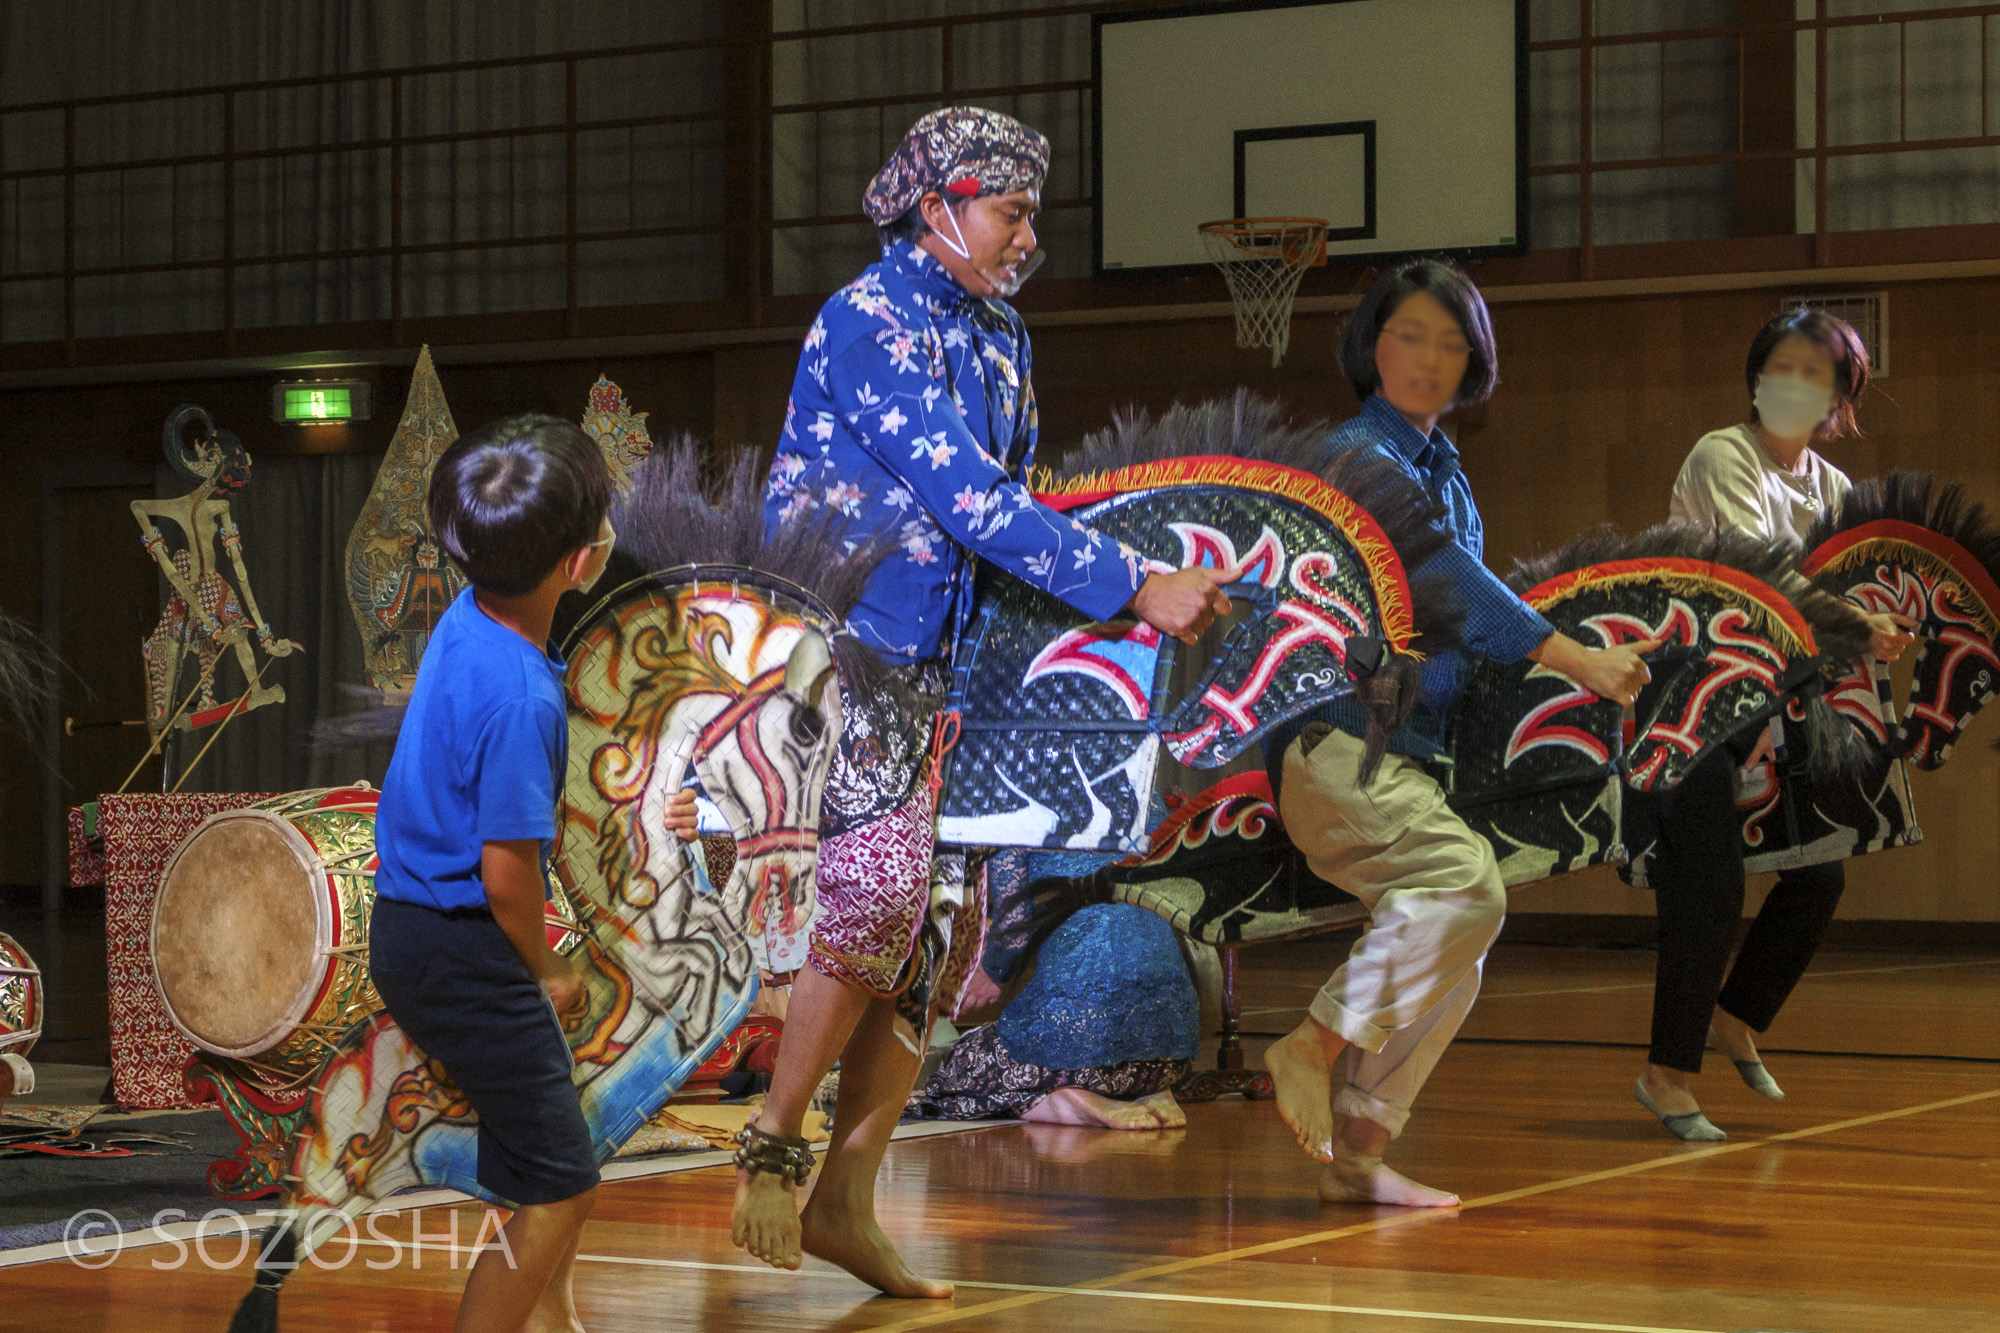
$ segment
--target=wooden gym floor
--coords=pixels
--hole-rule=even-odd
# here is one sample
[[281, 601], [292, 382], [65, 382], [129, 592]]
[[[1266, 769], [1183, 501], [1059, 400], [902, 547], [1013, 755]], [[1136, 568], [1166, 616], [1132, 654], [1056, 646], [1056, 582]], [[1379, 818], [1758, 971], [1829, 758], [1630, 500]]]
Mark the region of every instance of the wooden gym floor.
[[[1696, 1084], [1706, 1111], [1732, 1135], [1725, 1145], [1679, 1145], [1631, 1101], [1650, 996], [1650, 952], [1502, 946], [1463, 1038], [1445, 1057], [1392, 1161], [1422, 1181], [1461, 1192], [1465, 1207], [1445, 1213], [1319, 1205], [1310, 1168], [1268, 1105], [1229, 1100], [1192, 1108], [1186, 1132], [1141, 1134], [1015, 1124], [892, 1146], [883, 1178], [882, 1219], [919, 1269], [959, 1280], [955, 1302], [884, 1301], [823, 1264], [789, 1275], [749, 1263], [727, 1243], [730, 1172], [710, 1170], [605, 1185], [584, 1242], [578, 1285], [585, 1324], [595, 1333], [659, 1329], [832, 1330], [1117, 1328], [1307, 1330], [1564, 1329], [1659, 1333], [1894, 1333], [2000, 1329], [2000, 955], [1824, 954], [1767, 1042], [1771, 1067], [1790, 1095], [1783, 1104], [1758, 1100], [1717, 1057]], [[134, 1249], [96, 1273], [60, 1261], [0, 1272], [0, 1325], [43, 1330], [222, 1330], [248, 1271], [156, 1270], [171, 1248]], [[417, 1269], [378, 1245], [338, 1272], [303, 1271], [286, 1289], [282, 1325], [287, 1331], [447, 1328], [461, 1277], [434, 1241]], [[1246, 1029], [1274, 1033], [1292, 1024], [1325, 971], [1326, 949], [1294, 945], [1245, 954]], [[406, 1238], [410, 1220], [399, 1216], [380, 1234]], [[424, 1216], [426, 1235], [445, 1233], [444, 1216]]]

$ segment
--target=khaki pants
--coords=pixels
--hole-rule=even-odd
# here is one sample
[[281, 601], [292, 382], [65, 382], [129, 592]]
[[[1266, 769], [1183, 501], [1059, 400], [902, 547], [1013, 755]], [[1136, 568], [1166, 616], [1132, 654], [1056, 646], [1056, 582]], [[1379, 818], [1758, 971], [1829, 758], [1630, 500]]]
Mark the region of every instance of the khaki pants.
[[1371, 911], [1372, 925], [1309, 1006], [1313, 1019], [1352, 1042], [1345, 1085], [1335, 1097], [1335, 1111], [1362, 1116], [1399, 1135], [1416, 1096], [1477, 997], [1483, 961], [1505, 918], [1506, 893], [1491, 847], [1448, 808], [1442, 788], [1415, 761], [1389, 754], [1366, 789], [1357, 784], [1364, 742], [1341, 731], [1313, 727], [1286, 751], [1281, 813], [1288, 832], [1315, 874], [1359, 898]]

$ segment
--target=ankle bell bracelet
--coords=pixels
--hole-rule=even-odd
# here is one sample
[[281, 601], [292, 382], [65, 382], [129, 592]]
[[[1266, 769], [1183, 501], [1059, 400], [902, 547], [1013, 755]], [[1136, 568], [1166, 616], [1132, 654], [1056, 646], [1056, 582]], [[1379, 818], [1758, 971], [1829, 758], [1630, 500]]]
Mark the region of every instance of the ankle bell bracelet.
[[738, 1168], [754, 1173], [776, 1174], [787, 1177], [795, 1184], [803, 1185], [811, 1176], [814, 1166], [814, 1159], [807, 1139], [773, 1134], [747, 1123], [733, 1139], [739, 1145], [732, 1161]]

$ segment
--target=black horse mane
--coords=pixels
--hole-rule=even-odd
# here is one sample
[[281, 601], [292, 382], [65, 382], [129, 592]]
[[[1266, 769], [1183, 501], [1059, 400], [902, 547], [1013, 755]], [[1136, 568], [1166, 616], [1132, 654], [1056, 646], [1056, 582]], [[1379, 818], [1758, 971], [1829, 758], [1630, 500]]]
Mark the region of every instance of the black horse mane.
[[58, 669], [52, 656], [41, 640], [21, 622], [0, 611], [0, 704], [7, 717], [38, 756], [42, 755], [44, 709], [58, 687]]
[[1506, 582], [1520, 594], [1557, 575], [1606, 561], [1654, 558], [1686, 558], [1723, 566], [1767, 583], [1787, 598], [1810, 626], [1821, 654], [1844, 664], [1869, 651], [1873, 636], [1861, 615], [1852, 605], [1812, 585], [1797, 571], [1801, 552], [1789, 543], [1765, 541], [1728, 530], [1670, 521], [1629, 536], [1610, 524], [1593, 528], [1555, 551], [1517, 562]]
[[[1458, 645], [1465, 609], [1449, 579], [1437, 572], [1422, 573], [1449, 542], [1442, 503], [1381, 450], [1333, 445], [1330, 425], [1321, 418], [1295, 424], [1283, 418], [1280, 404], [1241, 388], [1231, 399], [1215, 399], [1193, 406], [1176, 404], [1156, 418], [1138, 407], [1117, 414], [1110, 429], [1094, 432], [1066, 453], [1050, 474], [1055, 484], [1076, 483], [1122, 468], [1189, 457], [1220, 456], [1281, 465], [1321, 478], [1368, 513], [1383, 530], [1409, 578], [1414, 650], [1429, 655]], [[1359, 698], [1385, 740], [1406, 721], [1420, 690], [1415, 659], [1398, 654], [1373, 676], [1357, 682]], [[1371, 734], [1370, 756], [1378, 749]]]
[[[845, 536], [850, 522], [836, 509], [820, 508], [767, 528], [764, 510], [764, 472], [754, 451], [743, 451], [719, 473], [705, 474], [700, 445], [683, 433], [659, 445], [633, 469], [630, 487], [616, 499], [611, 515], [621, 567], [651, 573], [694, 564], [741, 565], [804, 588], [836, 618], [844, 620], [860, 598], [868, 579], [888, 551], [872, 544], [852, 550]], [[617, 571], [608, 570], [603, 583], [611, 587]]]
[[1856, 482], [1837, 510], [1823, 515], [1807, 536], [1807, 550], [1814, 550], [1835, 536], [1868, 523], [1883, 520], [1902, 520], [1928, 529], [1966, 549], [1996, 580], [2000, 580], [2000, 525], [1984, 504], [1970, 497], [1960, 482], [1942, 479], [1934, 474], [1900, 471]]

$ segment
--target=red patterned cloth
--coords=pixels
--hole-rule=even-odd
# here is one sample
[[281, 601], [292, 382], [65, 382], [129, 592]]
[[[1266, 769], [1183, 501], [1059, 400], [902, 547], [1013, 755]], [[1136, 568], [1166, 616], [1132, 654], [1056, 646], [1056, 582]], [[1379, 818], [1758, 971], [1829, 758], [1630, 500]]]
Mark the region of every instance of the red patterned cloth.
[[115, 1099], [122, 1108], [171, 1108], [192, 1106], [182, 1077], [195, 1049], [172, 1024], [155, 987], [150, 947], [151, 917], [161, 874], [173, 853], [211, 813], [248, 806], [268, 797], [269, 792], [104, 795], [99, 806], [99, 832], [103, 840], [111, 1048]]
[[101, 840], [86, 835], [84, 811], [80, 806], [68, 809], [69, 863], [69, 886], [77, 888], [102, 885], [105, 879], [105, 864]]
[[818, 909], [812, 924], [810, 962], [816, 971], [884, 998], [899, 993], [912, 978], [908, 965], [930, 903], [935, 833], [931, 791], [919, 781], [909, 800], [884, 816], [820, 841], [817, 866]]

